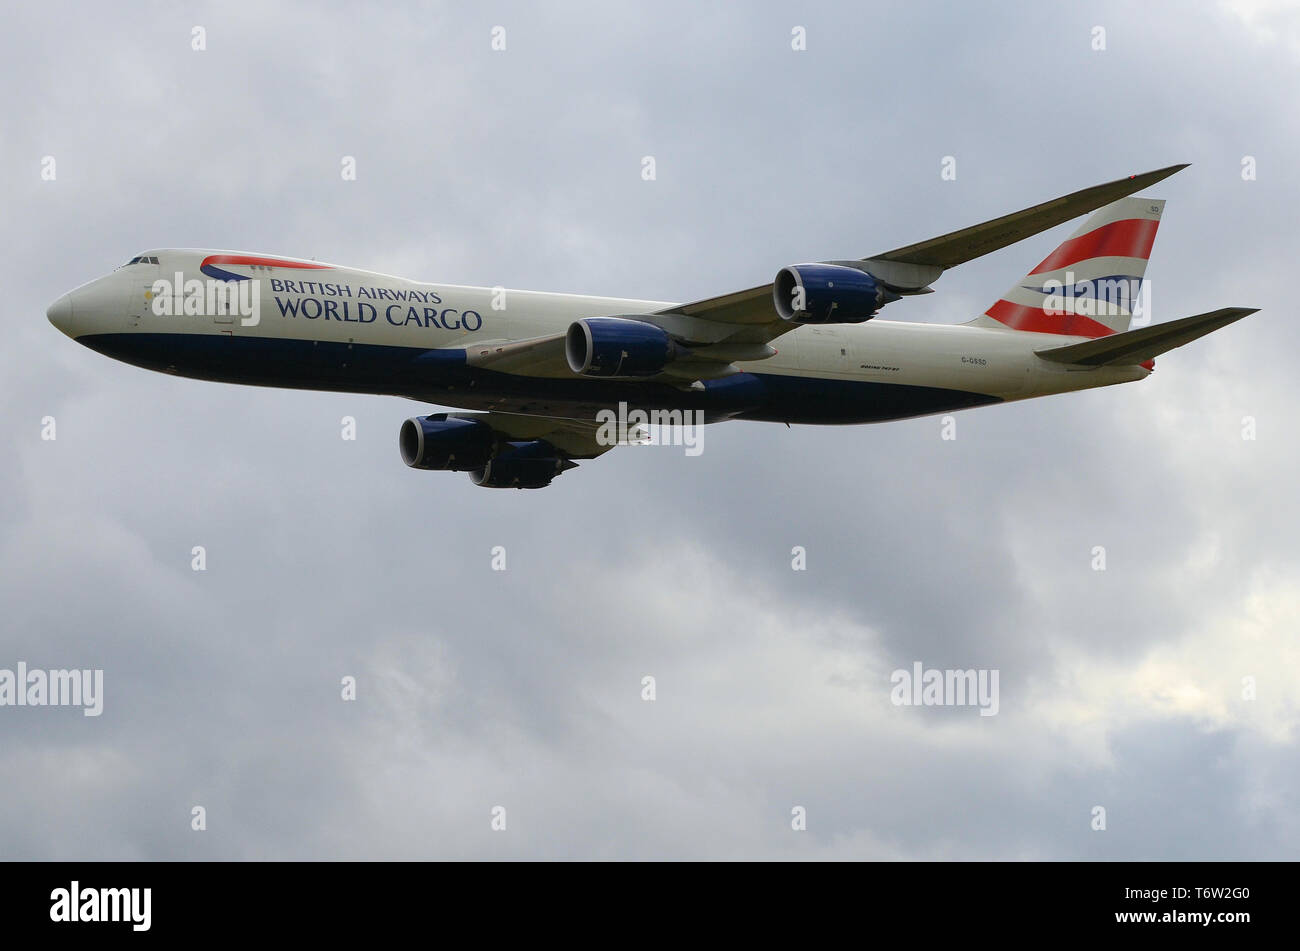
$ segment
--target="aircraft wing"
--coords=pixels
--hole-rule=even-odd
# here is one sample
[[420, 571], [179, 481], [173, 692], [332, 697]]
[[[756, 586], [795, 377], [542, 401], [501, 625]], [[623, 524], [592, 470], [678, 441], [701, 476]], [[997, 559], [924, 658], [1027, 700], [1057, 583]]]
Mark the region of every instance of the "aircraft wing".
[[492, 411], [488, 412], [447, 412], [446, 417], [478, 422], [486, 425], [505, 438], [514, 441], [527, 441], [543, 439], [552, 444], [566, 456], [573, 459], [593, 459], [621, 443], [598, 440], [600, 423], [588, 420], [516, 414]]
[[[911, 293], [920, 293], [945, 270], [1020, 241], [1141, 190], [1187, 167], [1180, 164], [1094, 186], [944, 235], [854, 261], [824, 262], [859, 266], [890, 283], [912, 288]], [[671, 308], [662, 313], [680, 315], [714, 323], [739, 326], [741, 330], [727, 337], [727, 342], [766, 342], [794, 328], [779, 319], [772, 302], [772, 284], [768, 284]]]
[[[930, 293], [929, 285], [947, 269], [1008, 246], [1130, 195], [1188, 166], [1180, 164], [1094, 186], [959, 230], [855, 261], [823, 262], [863, 269], [902, 295]], [[658, 325], [691, 350], [689, 355], [670, 364], [656, 380], [684, 385], [737, 372], [732, 362], [758, 361], [777, 353], [768, 343], [799, 326], [781, 319], [773, 304], [773, 284], [767, 284], [634, 317]], [[528, 376], [562, 378], [574, 376], [565, 359], [565, 333], [558, 333], [520, 341], [486, 341], [466, 349], [469, 365]]]
[[1127, 196], [1164, 179], [1187, 167], [1187, 164], [1179, 164], [1084, 189], [992, 220], [865, 259], [947, 269], [1013, 244]]
[[514, 341], [504, 340], [479, 342], [465, 348], [467, 365], [509, 373], [537, 377], [572, 377], [574, 373], [569, 369], [565, 356], [565, 332]]

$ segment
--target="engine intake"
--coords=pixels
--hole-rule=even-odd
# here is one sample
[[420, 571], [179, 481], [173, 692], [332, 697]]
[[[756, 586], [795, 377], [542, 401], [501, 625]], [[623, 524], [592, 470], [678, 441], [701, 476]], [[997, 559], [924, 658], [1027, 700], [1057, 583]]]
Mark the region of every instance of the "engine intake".
[[432, 470], [471, 471], [487, 465], [491, 458], [496, 440], [491, 428], [476, 421], [450, 417], [446, 413], [407, 419], [402, 425], [399, 434], [399, 446], [404, 463], [413, 468]]
[[786, 321], [803, 324], [858, 323], [871, 319], [882, 305], [901, 298], [870, 274], [852, 267], [826, 264], [800, 264], [781, 269], [773, 282], [773, 302], [778, 315]]
[[566, 359], [571, 370], [581, 375], [601, 377], [645, 377], [657, 375], [677, 355], [677, 346], [667, 332], [655, 325], [642, 320], [624, 317], [593, 317], [576, 320], [568, 329], [565, 344]]

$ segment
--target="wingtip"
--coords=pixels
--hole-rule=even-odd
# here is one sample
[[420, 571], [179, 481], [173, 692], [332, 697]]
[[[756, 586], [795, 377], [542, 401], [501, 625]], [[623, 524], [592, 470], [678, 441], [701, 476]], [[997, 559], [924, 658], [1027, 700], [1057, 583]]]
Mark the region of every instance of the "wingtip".
[[1260, 308], [1244, 307], [1228, 307], [1222, 309], [1219, 313], [1225, 323], [1232, 323], [1259, 312]]
[[1175, 174], [1190, 166], [1191, 163], [1180, 163], [1145, 173], [1130, 175], [1129, 180], [1143, 179], [1145, 183], [1153, 183], [1162, 180]]

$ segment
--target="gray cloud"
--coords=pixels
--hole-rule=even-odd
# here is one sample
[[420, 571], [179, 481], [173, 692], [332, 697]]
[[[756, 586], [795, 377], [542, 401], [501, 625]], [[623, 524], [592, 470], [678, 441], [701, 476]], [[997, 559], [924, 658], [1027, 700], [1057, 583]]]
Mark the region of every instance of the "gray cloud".
[[[103, 667], [108, 698], [99, 719], [62, 709], [0, 709], [0, 854], [19, 859], [644, 857], [1186, 859], [1290, 857], [1296, 851], [1297, 579], [1293, 366], [1300, 334], [1289, 314], [1298, 131], [1289, 96], [1300, 57], [1279, 14], [1099, 4], [1081, 12], [1012, 5], [979, 14], [905, 5], [883, 10], [779, 5], [502, 6], [487, 14], [444, 4], [357, 14], [349, 7], [21, 8], [3, 38], [6, 287], [14, 299], [0, 365], [0, 442], [12, 448], [0, 472], [0, 665]], [[661, 449], [620, 449], [535, 493], [478, 491], [463, 476], [407, 471], [396, 454], [397, 425], [421, 407], [398, 399], [229, 387], [144, 373], [72, 345], [42, 319], [53, 297], [152, 246], [234, 247], [316, 257], [429, 280], [659, 299], [695, 299], [764, 281], [787, 262], [875, 253], [1102, 180], [1179, 161], [1195, 164], [1154, 191], [1170, 201], [1149, 271], [1158, 321], [1234, 303], [1264, 308], [1257, 316], [1161, 360], [1145, 383], [958, 414], [958, 440], [940, 441], [937, 418], [846, 429], [730, 423], [710, 428], [700, 458]], [[956, 321], [975, 314], [1052, 247], [1065, 228], [965, 266], [890, 317]], [[995, 667], [1003, 674], [1000, 715], [891, 706], [888, 673], [919, 660], [932, 667]], [[191, 805], [208, 808], [208, 832], [189, 830]], [[489, 830], [491, 806], [508, 807], [508, 832]], [[488, 30], [506, 25], [508, 51], [492, 53]], [[790, 832], [792, 806], [808, 808], [808, 832]], [[491, 546], [506, 546], [509, 571], [490, 571]], [[342, 676], [358, 677], [357, 702], [338, 699]], [[808, 27], [809, 50], [789, 50], [793, 25]], [[790, 571], [792, 546], [808, 548], [808, 572]], [[43, 155], [58, 159], [57, 182], [38, 180]], [[1241, 156], [1257, 157], [1259, 181], [1241, 181]], [[357, 157], [358, 181], [340, 181], [343, 155]], [[939, 180], [942, 156], [957, 157], [957, 181]], [[207, 548], [208, 571], [190, 571], [192, 546]], [[1107, 832], [1089, 830], [1093, 806], [1107, 807]], [[207, 27], [208, 50], [189, 49], [194, 24]], [[57, 418], [57, 442], [38, 438], [44, 415]], [[339, 439], [342, 416], [357, 418], [358, 440]], [[1092, 26], [1106, 26], [1106, 52], [1089, 49]], [[640, 180], [643, 155], [656, 156], [658, 180]], [[1094, 545], [1106, 546], [1108, 571], [1090, 570]], [[658, 699], [639, 699], [644, 675], [656, 676]], [[1245, 415], [1257, 418], [1259, 440], [1240, 439]], [[1239, 699], [1245, 676], [1257, 678], [1258, 700]]]

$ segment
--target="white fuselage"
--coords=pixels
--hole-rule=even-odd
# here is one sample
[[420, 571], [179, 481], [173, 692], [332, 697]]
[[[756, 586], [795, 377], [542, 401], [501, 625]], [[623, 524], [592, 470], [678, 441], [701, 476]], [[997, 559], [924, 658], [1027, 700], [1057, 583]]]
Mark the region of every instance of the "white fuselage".
[[[704, 398], [681, 387], [583, 379], [564, 367], [521, 374], [440, 375], [436, 359], [423, 370], [416, 358], [430, 351], [459, 353], [564, 332], [573, 321], [584, 317], [653, 314], [670, 310], [674, 303], [423, 283], [356, 269], [234, 252], [158, 250], [68, 294], [51, 308], [50, 317], [69, 336], [127, 362], [182, 375], [255, 384], [390, 393], [456, 406], [526, 412], [584, 415], [594, 406], [634, 385], [642, 402], [691, 404]], [[721, 409], [718, 415], [807, 422], [858, 422], [918, 415], [1138, 380], [1150, 371], [1138, 366], [1071, 368], [1039, 358], [1033, 351], [1083, 339], [981, 326], [910, 323], [875, 319], [862, 324], [801, 326], [772, 340], [776, 355], [735, 366], [768, 384], [755, 410]], [[232, 265], [238, 268], [244, 305], [256, 301], [249, 312], [217, 314], [210, 301], [194, 300]], [[783, 413], [780, 400], [799, 404]], [[963, 395], [948, 401], [942, 391]]]

